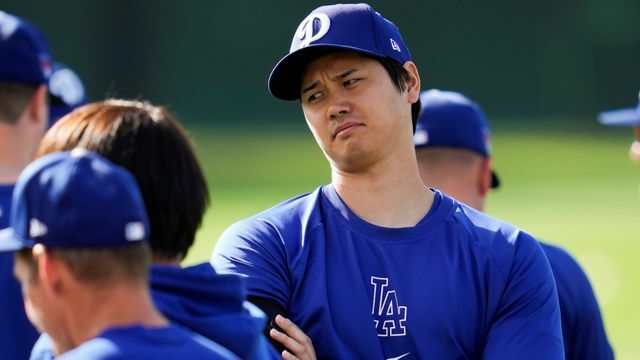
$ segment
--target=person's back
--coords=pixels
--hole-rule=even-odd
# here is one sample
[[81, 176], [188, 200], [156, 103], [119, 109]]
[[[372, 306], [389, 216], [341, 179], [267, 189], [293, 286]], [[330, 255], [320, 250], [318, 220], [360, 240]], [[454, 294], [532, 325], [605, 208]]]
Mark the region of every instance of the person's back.
[[[20, 172], [30, 160], [46, 127], [47, 113], [46, 97], [47, 89], [46, 83], [49, 75], [51, 63], [47, 40], [36, 27], [21, 19], [0, 10], [0, 229], [8, 226], [13, 186]], [[26, 317], [19, 286], [13, 275], [13, 255], [3, 252], [0, 256], [0, 352], [2, 359], [23, 359], [27, 357], [38, 336], [37, 332]]]
[[[209, 201], [207, 185], [202, 171], [185, 131], [167, 109], [144, 102], [121, 100], [109, 100], [81, 107], [63, 118], [50, 129], [42, 140], [36, 156], [58, 151], [68, 150], [81, 146], [98, 154], [129, 170], [135, 177], [140, 187], [152, 229], [149, 241], [154, 257], [150, 275], [151, 294], [156, 307], [173, 322], [215, 341], [244, 359], [274, 358], [276, 354], [261, 332], [266, 321], [264, 314], [246, 301], [246, 291], [243, 279], [237, 276], [216, 274], [211, 265], [206, 263], [181, 269], [180, 263], [188, 253]], [[32, 359], [42, 358], [49, 345], [39, 342]]]
[[[62, 357], [74, 358], [73, 354], [75, 350], [82, 352], [78, 358], [143, 358], [163, 350], [165, 354], [183, 354], [204, 358], [233, 359], [237, 358], [227, 350], [207, 339], [177, 329], [153, 306], [148, 284], [150, 250], [147, 243], [149, 227], [141, 196], [135, 180], [127, 171], [84, 149], [77, 149], [71, 152], [60, 152], [41, 157], [23, 171], [16, 185], [11, 212], [11, 226], [0, 233], [0, 251], [16, 253], [14, 272], [21, 285], [28, 317], [35, 326], [49, 334]], [[176, 341], [166, 341], [174, 336]]]
[[[491, 189], [497, 187], [499, 183], [491, 164], [490, 145], [490, 133], [487, 121], [479, 106], [461, 94], [448, 91], [430, 90], [422, 93], [421, 99], [422, 107], [414, 140], [420, 172], [426, 185], [434, 187], [479, 210], [483, 210], [486, 197]], [[550, 264], [556, 284], [560, 307], [566, 359], [613, 359], [613, 352], [607, 338], [596, 298], [586, 275], [577, 262], [566, 250], [551, 244], [540, 242]]]

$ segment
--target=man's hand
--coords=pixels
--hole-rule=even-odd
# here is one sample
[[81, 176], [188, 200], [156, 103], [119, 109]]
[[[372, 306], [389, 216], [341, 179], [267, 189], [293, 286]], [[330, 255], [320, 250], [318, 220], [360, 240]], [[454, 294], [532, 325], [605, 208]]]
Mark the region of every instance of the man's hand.
[[278, 314], [275, 318], [276, 324], [284, 331], [282, 332], [275, 329], [271, 329], [269, 335], [275, 340], [279, 342], [289, 350], [282, 351], [282, 358], [286, 360], [294, 360], [298, 359], [303, 360], [315, 360], [316, 358], [315, 351], [311, 340], [298, 326], [288, 319]]

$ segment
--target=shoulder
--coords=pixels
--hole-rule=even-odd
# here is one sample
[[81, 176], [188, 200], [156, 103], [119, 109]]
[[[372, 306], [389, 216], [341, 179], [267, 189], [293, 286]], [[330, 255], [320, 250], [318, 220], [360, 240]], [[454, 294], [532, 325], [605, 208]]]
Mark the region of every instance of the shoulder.
[[215, 248], [224, 248], [226, 244], [231, 243], [235, 244], [239, 241], [244, 242], [260, 242], [266, 239], [275, 239], [282, 240], [288, 237], [299, 237], [309, 228], [320, 222], [321, 217], [320, 204], [320, 199], [322, 191], [320, 187], [311, 193], [303, 194], [283, 202], [257, 214], [248, 218], [235, 223], [228, 227], [222, 234]]
[[452, 209], [447, 220], [463, 229], [476, 244], [493, 248], [515, 248], [519, 246], [539, 248], [536, 240], [529, 234], [520, 228], [500, 219], [474, 209], [453, 199], [443, 196], [444, 199], [449, 198], [453, 203]]

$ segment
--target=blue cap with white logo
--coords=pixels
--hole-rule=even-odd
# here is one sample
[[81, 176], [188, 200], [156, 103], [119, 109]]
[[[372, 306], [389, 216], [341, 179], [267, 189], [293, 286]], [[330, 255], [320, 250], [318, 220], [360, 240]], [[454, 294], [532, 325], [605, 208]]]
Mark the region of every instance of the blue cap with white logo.
[[48, 86], [50, 102], [49, 121], [49, 126], [51, 126], [63, 116], [80, 106], [85, 104], [87, 100], [85, 89], [81, 80], [74, 71], [64, 64], [55, 61], [51, 75], [48, 82]]
[[47, 155], [33, 162], [21, 174], [14, 189], [10, 219], [10, 227], [0, 232], [0, 251], [14, 251], [31, 247], [39, 243], [51, 248], [107, 248], [138, 244], [148, 239], [149, 225], [140, 191], [134, 177], [126, 170], [97, 155], [82, 149], [76, 149], [70, 152], [60, 152]]
[[41, 31], [31, 24], [21, 18], [14, 16], [0, 10], [0, 81], [5, 82], [17, 82], [38, 85], [45, 84], [51, 72], [51, 56], [47, 39]]
[[[475, 152], [485, 157], [490, 156], [490, 141], [491, 135], [487, 119], [478, 105], [460, 93], [433, 89], [422, 92], [420, 98], [422, 107], [418, 120], [414, 137], [414, 144], [416, 148], [437, 147], [461, 148]], [[494, 170], [491, 187], [496, 188], [500, 183]]]
[[297, 100], [300, 96], [300, 83], [303, 69], [312, 61], [327, 54], [338, 51], [352, 51], [376, 57], [390, 58], [401, 64], [411, 60], [411, 56], [396, 26], [366, 4], [339, 4], [319, 7], [311, 12], [299, 25], [294, 35], [288, 55], [282, 58], [274, 68], [271, 73], [268, 84], [270, 92], [276, 97], [285, 100]]
[[606, 125], [619, 126], [640, 126], [640, 92], [638, 95], [639, 101], [638, 106], [634, 108], [628, 108], [616, 110], [606, 111], [599, 113], [598, 118], [599, 122]]

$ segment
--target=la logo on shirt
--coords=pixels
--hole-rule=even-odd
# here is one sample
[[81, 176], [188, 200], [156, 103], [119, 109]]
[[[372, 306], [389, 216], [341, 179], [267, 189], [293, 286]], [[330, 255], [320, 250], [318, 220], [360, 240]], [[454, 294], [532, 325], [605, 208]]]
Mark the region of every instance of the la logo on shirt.
[[406, 336], [406, 328], [405, 324], [407, 317], [407, 307], [399, 305], [395, 290], [390, 289], [388, 278], [372, 276], [370, 282], [373, 287], [373, 294], [372, 315], [374, 320], [374, 324], [376, 328], [379, 337], [402, 336]]

